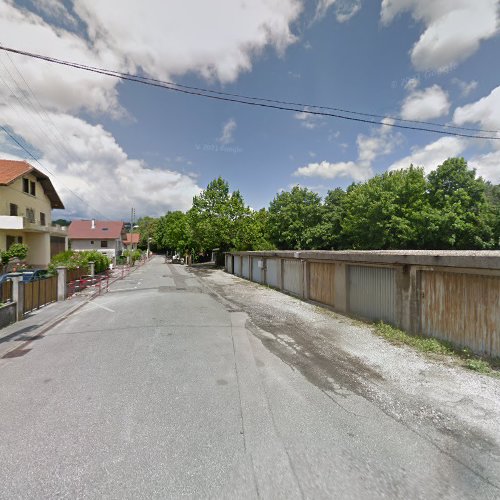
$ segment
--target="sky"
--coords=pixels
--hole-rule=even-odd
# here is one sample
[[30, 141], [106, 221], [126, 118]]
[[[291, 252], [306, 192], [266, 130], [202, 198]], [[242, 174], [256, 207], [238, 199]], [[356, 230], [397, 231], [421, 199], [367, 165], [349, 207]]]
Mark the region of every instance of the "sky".
[[[462, 156], [487, 180], [500, 184], [500, 140], [466, 138], [391, 127], [398, 119], [423, 121], [482, 130], [500, 131], [500, 0], [183, 0], [151, 0], [144, 2], [129, 0], [0, 0], [0, 45], [65, 60], [218, 91], [304, 104], [293, 111], [275, 110], [187, 95], [40, 61], [0, 50], [0, 123], [25, 149], [0, 129], [0, 158], [20, 158], [48, 174], [67, 208], [55, 211], [53, 217], [129, 220], [132, 207], [137, 217], [162, 215], [171, 210], [188, 210], [195, 195], [213, 179], [222, 175], [253, 209], [267, 207], [276, 194], [298, 184], [325, 195], [330, 189], [364, 181], [384, 171], [419, 165], [428, 173], [449, 157]], [[379, 116], [369, 123], [303, 113], [313, 106], [325, 106]]]

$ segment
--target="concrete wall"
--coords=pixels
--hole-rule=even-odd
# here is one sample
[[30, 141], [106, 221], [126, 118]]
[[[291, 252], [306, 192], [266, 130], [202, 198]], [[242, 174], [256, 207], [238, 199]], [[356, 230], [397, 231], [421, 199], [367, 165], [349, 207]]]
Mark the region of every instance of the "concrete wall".
[[2, 306], [0, 306], [0, 329], [5, 327], [16, 321], [16, 305], [15, 301], [10, 303]]
[[235, 260], [243, 257], [242, 261], [262, 261], [264, 272], [253, 274], [253, 282], [260, 275], [263, 283], [283, 291], [330, 307], [339, 312], [375, 321], [383, 320], [412, 333], [437, 337], [471, 349], [477, 353], [500, 357], [500, 251], [353, 251], [343, 252], [323, 251], [279, 252], [234, 252]]

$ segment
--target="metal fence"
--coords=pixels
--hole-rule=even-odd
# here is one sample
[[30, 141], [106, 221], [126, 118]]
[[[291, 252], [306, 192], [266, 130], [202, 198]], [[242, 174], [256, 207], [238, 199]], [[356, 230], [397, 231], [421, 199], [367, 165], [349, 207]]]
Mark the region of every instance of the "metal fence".
[[88, 275], [90, 271], [88, 267], [77, 267], [79, 268], [67, 270], [66, 278], [66, 282], [69, 283], [69, 282], [81, 279], [82, 276], [84, 276]]
[[47, 304], [57, 301], [57, 276], [46, 278], [26, 283], [19, 283], [23, 288], [23, 310], [24, 314], [39, 308]]

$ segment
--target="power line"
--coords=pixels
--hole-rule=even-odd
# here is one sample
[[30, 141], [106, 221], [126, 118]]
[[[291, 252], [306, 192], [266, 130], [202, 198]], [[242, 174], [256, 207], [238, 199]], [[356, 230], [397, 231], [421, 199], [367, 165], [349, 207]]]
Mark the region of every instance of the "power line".
[[[338, 110], [343, 113], [358, 114], [363, 116], [380, 117], [383, 115], [373, 115], [332, 108], [290, 103], [286, 101], [279, 101], [213, 91], [196, 87], [183, 86], [170, 82], [148, 78], [137, 75], [85, 65], [6, 47], [0, 45], [1, 50], [81, 70], [143, 84], [185, 94], [198, 96], [220, 101], [231, 102], [264, 108], [305, 113], [311, 115], [329, 117], [369, 124], [381, 125], [380, 121], [341, 114], [322, 111], [315, 111], [309, 108]], [[409, 130], [430, 132], [431, 133], [475, 139], [500, 140], [500, 137], [495, 136], [472, 134], [446, 130], [446, 128], [452, 128], [456, 130], [471, 130], [481, 133], [499, 133], [499, 131], [490, 131], [479, 129], [468, 129], [464, 127], [453, 127], [441, 124], [436, 124], [429, 122], [424, 122], [436, 128], [422, 127], [389, 122], [381, 124], [391, 127]], [[385, 119], [395, 119], [384, 116]], [[408, 119], [404, 121], [411, 123]]]
[[[13, 141], [27, 153], [42, 169], [46, 171], [50, 174], [55, 178], [56, 177], [54, 173], [40, 162], [21, 142], [17, 140], [15, 136], [10, 133], [1, 123], [0, 127], [10, 138]], [[103, 217], [105, 220], [111, 220], [105, 216], [82, 198], [66, 185], [60, 181], [63, 186], [77, 198], [96, 213]]]
[[[11, 58], [9, 53], [5, 53], [16, 71], [24, 82], [28, 90], [39, 105], [40, 112], [36, 107], [31, 99], [28, 95], [21, 100], [0, 75], [0, 78], [6, 85], [23, 108], [34, 116], [35, 112], [40, 121], [40, 125], [36, 132], [41, 131], [53, 146], [56, 151], [68, 160], [83, 164], [84, 162], [80, 157], [71, 153], [66, 146], [65, 141], [61, 133], [51, 118], [43, 108], [38, 99], [24, 77]], [[24, 91], [0, 58], [0, 62], [7, 72], [14, 84], [20, 92], [22, 97], [24, 97]], [[48, 133], [47, 122], [49, 122], [60, 137], [60, 141], [55, 135], [49, 136]], [[105, 198], [110, 202], [112, 201], [107, 193], [103, 194], [101, 191], [100, 195]], [[45, 115], [46, 122], [43, 121], [40, 111]], [[28, 125], [31, 127], [31, 123]]]

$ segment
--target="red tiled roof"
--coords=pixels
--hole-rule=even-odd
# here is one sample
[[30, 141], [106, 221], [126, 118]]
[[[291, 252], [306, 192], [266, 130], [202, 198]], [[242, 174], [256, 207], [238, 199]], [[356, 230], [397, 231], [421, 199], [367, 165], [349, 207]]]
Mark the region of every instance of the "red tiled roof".
[[29, 173], [35, 176], [42, 186], [51, 203], [52, 209], [65, 208], [57, 193], [48, 176], [36, 169], [28, 163], [24, 161], [14, 160], [4, 160], [0, 159], [0, 185], [6, 186], [12, 183], [20, 177]]
[[68, 235], [69, 239], [121, 239], [123, 230], [123, 222], [119, 221], [95, 221], [95, 228], [92, 229], [92, 220], [77, 220], [72, 221], [68, 229]]
[[127, 232], [126, 237], [123, 241], [124, 244], [129, 245], [130, 243], [134, 244], [138, 244], [140, 239], [140, 234], [138, 233], [131, 233], [133, 234], [128, 233]]
[[8, 185], [15, 181], [19, 177], [28, 173], [33, 169], [28, 163], [23, 161], [7, 160], [0, 160], [0, 185]]

